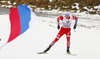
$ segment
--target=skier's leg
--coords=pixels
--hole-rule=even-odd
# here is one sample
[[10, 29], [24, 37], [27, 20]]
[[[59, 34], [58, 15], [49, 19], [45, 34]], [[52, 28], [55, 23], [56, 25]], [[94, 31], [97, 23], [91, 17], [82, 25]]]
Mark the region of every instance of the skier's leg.
[[71, 48], [70, 47], [70, 35], [68, 35], [67, 38], [67, 47]]
[[60, 35], [58, 34], [56, 38], [55, 38], [53, 42], [52, 40], [52, 42], [49, 46], [44, 52], [48, 52], [46, 51], [50, 50], [51, 47], [59, 40], [62, 35]]
[[64, 28], [61, 28], [61, 29], [54, 40], [53, 39], [52, 43], [49, 45], [52, 46], [61, 38], [65, 31], [64, 32]]
[[61, 29], [54, 40], [52, 42], [46, 50], [43, 51], [46, 52], [49, 50], [50, 50], [50, 49], [60, 38], [64, 33], [64, 31], [62, 27]]
[[67, 37], [67, 53], [70, 54], [70, 37]]
[[70, 53], [70, 39], [71, 33], [69, 29], [68, 30], [67, 34], [66, 32], [67, 40], [67, 53]]
[[63, 34], [57, 34], [56, 38], [54, 39], [50, 45], [51, 46], [53, 46], [60, 38]]

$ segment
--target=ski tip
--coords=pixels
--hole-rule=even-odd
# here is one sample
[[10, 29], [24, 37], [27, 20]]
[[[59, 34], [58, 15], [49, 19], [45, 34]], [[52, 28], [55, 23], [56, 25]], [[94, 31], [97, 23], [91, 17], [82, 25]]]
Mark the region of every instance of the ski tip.
[[40, 53], [36, 53], [39, 54], [48, 54], [45, 52], [38, 52]]
[[66, 54], [68, 55], [77, 56], [77, 54]]

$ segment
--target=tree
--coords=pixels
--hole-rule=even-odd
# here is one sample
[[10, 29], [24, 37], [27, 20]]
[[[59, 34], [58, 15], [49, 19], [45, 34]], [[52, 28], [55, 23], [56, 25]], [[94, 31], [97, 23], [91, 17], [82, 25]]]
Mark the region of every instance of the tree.
[[57, 5], [58, 0], [52, 0], [52, 2], [50, 2], [51, 9], [55, 9]]
[[50, 0], [40, 0], [36, 1], [36, 4], [34, 4], [38, 7], [48, 9], [49, 1]]

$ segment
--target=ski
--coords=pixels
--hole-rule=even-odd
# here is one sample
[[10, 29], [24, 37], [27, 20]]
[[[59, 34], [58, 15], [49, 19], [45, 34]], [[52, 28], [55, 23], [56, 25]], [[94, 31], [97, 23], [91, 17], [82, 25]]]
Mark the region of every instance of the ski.
[[[39, 54], [48, 54], [45, 52], [38, 52], [40, 53], [36, 53]], [[71, 54], [66, 54], [68, 55], [77, 56], [77, 54], [73, 54], [69, 53]]]
[[40, 53], [36, 53], [39, 54], [48, 54], [45, 52], [38, 52]]
[[66, 54], [68, 55], [77, 56], [77, 54], [73, 54], [69, 53], [71, 54]]

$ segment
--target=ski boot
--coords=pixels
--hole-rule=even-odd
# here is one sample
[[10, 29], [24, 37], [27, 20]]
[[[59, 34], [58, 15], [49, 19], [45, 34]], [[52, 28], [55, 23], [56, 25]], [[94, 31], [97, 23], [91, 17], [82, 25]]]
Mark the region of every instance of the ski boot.
[[47, 50], [48, 52], [52, 46], [50, 44], [49, 47], [45, 50], [42, 52], [37, 53], [39, 54], [46, 54]]
[[71, 54], [68, 46], [67, 49], [67, 54]]
[[50, 44], [49, 47], [45, 50], [43, 51], [45, 52], [49, 51], [52, 46]]

